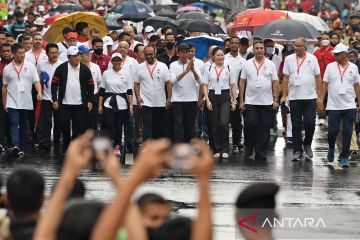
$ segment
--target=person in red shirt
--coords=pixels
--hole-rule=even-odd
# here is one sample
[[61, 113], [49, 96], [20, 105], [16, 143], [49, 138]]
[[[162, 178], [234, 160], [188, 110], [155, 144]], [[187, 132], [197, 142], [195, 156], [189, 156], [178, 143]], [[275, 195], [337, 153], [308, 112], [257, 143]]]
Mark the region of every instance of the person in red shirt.
[[314, 52], [314, 54], [318, 61], [320, 68], [321, 77], [323, 78], [326, 67], [328, 64], [334, 62], [335, 60], [333, 55], [332, 52], [334, 49], [330, 44], [330, 37], [328, 33], [324, 33], [322, 36], [321, 40], [321, 44], [319, 48]]
[[96, 64], [100, 67], [101, 73], [108, 69], [108, 65], [111, 58], [110, 57], [110, 56], [103, 54], [103, 40], [99, 38], [95, 38], [92, 40], [92, 44], [94, 52], [93, 53], [90, 61]]

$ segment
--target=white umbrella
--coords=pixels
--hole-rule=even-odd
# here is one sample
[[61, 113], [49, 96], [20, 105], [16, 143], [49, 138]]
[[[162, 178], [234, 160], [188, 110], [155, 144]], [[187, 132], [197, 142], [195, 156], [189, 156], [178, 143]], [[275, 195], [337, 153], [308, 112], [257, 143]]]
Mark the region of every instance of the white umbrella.
[[329, 32], [330, 30], [329, 26], [326, 24], [324, 20], [323, 20], [319, 17], [315, 16], [305, 13], [300, 13], [288, 11], [282, 11], [287, 14], [288, 14], [291, 19], [306, 22], [310, 24], [315, 27], [318, 31], [325, 32]]

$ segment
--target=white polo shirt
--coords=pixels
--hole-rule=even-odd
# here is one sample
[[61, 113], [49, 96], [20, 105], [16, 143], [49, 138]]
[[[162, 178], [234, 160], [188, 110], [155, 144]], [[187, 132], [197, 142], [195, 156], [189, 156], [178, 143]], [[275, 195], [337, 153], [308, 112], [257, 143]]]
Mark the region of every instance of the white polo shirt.
[[59, 50], [59, 61], [60, 59], [63, 63], [64, 62], [68, 61], [67, 51], [67, 47], [64, 46], [64, 44], [67, 46], [66, 42], [61, 42], [57, 43]]
[[7, 85], [7, 93], [6, 108], [33, 110], [32, 89], [32, 85], [37, 82], [39, 82], [39, 77], [36, 70], [35, 66], [31, 63], [25, 60], [21, 68], [21, 65], [17, 65], [13, 62], [4, 67], [3, 74], [3, 85]]
[[200, 78], [197, 81], [192, 71], [188, 72], [183, 78], [178, 81], [177, 76], [186, 70], [188, 64], [182, 64], [179, 60], [170, 64], [170, 69], [171, 81], [173, 84], [172, 93], [172, 97], [171, 102], [196, 102], [198, 99], [198, 87], [201, 83], [201, 72], [198, 67], [194, 63], [194, 68]]
[[91, 62], [90, 61], [89, 66], [88, 66], [92, 74], [92, 77], [94, 81], [94, 94], [96, 94], [98, 92], [100, 84], [102, 80], [102, 76], [100, 67], [95, 63]]
[[[345, 72], [343, 67], [336, 62], [331, 62], [333, 63], [328, 64], [325, 71], [323, 81], [328, 83], [328, 97], [326, 110], [340, 110], [355, 109], [356, 105], [355, 101], [356, 95], [354, 88], [354, 85], [360, 81], [360, 77], [358, 71], [358, 67], [354, 64], [350, 62]], [[341, 74], [344, 74], [342, 81], [341, 78]]]
[[[246, 60], [239, 54], [235, 57], [234, 57], [229, 53], [228, 52], [225, 56], [225, 64], [231, 65], [230, 66], [233, 70], [234, 68], [235, 74], [235, 75], [237, 78], [237, 80], [240, 76], [240, 73]], [[236, 87], [238, 93], [238, 84], [236, 84]]]
[[205, 63], [201, 60], [197, 58], [194, 57], [194, 64], [200, 71], [200, 75], [202, 76], [204, 71]]
[[46, 54], [46, 51], [42, 49], [41, 53], [38, 55], [35, 54], [32, 50], [25, 53], [25, 60], [32, 63], [35, 67], [41, 63], [47, 61], [48, 58]]
[[47, 59], [46, 61], [39, 63], [37, 67], [37, 72], [40, 78], [43, 71], [45, 73], [49, 76], [49, 82], [48, 80], [47, 84], [43, 84], [43, 91], [42, 100], [45, 100], [52, 101], [51, 86], [52, 78], [56, 69], [62, 62], [59, 59], [56, 63], [52, 64]]
[[[204, 73], [202, 81], [202, 83], [208, 85], [208, 89], [211, 90], [215, 90], [215, 94], [217, 95], [221, 94], [221, 90], [226, 90], [230, 89], [230, 85], [232, 84], [236, 84], [237, 80], [236, 73], [229, 65], [225, 64], [221, 68], [217, 67], [215, 63], [214, 63], [208, 68], [204, 69]], [[219, 73], [219, 78], [218, 76]]]
[[256, 105], [272, 105], [273, 103], [272, 82], [278, 80], [278, 76], [275, 64], [271, 61], [265, 58], [265, 59], [262, 65], [257, 62], [254, 57], [245, 62], [241, 74], [241, 79], [247, 80], [246, 81], [245, 100], [245, 104]]
[[66, 87], [65, 94], [62, 104], [73, 105], [81, 105], [82, 103], [81, 89], [80, 80], [80, 64], [75, 68], [72, 67], [70, 63], [68, 63], [68, 70]]
[[[126, 56], [128, 57], [122, 59], [122, 63], [121, 68], [128, 72], [129, 73], [129, 77], [134, 84], [134, 78], [137, 74], [137, 68], [139, 64], [138, 63], [135, 59], [129, 56]], [[108, 69], [112, 68], [113, 66], [111, 62], [111, 60], [108, 65]], [[136, 105], [136, 98], [133, 98], [133, 105]]]
[[[144, 106], [153, 107], [165, 107], [166, 100], [165, 87], [166, 82], [170, 81], [170, 73], [166, 64], [156, 60], [155, 64], [149, 65], [145, 62], [138, 65], [137, 74], [135, 81], [135, 83], [140, 83], [140, 95], [144, 103], [143, 104]], [[153, 70], [153, 76], [149, 73]], [[149, 66], [150, 72], [148, 69]]]
[[[128, 72], [122, 68], [119, 72], [115, 72], [112, 67], [111, 69], [106, 70], [103, 74], [102, 80], [100, 86], [102, 88], [104, 88], [106, 93], [126, 93], [127, 91], [128, 90], [133, 88], [133, 84], [129, 76], [129, 72]], [[124, 98], [120, 96], [116, 96], [117, 103], [119, 111], [120, 110], [125, 110], [128, 108], [126, 102]], [[111, 109], [110, 102], [111, 97], [104, 99], [104, 107], [109, 108]]]
[[[320, 74], [320, 70], [318, 62], [316, 57], [310, 53], [306, 53], [305, 58], [296, 60], [298, 59], [295, 53], [286, 57], [284, 62], [283, 73], [284, 74], [289, 76], [289, 90], [288, 94], [289, 100], [300, 100], [313, 99], [317, 98], [316, 87], [316, 83], [315, 76]], [[297, 72], [299, 64], [299, 75]]]

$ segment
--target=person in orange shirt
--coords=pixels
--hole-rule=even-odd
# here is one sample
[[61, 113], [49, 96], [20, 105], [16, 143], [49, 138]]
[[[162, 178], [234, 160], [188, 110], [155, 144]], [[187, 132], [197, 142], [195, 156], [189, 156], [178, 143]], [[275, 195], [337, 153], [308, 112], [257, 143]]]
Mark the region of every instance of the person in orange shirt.
[[331, 17], [332, 21], [331, 28], [333, 30], [339, 28], [341, 23], [341, 20], [340, 20], [338, 11], [335, 10], [331, 12]]

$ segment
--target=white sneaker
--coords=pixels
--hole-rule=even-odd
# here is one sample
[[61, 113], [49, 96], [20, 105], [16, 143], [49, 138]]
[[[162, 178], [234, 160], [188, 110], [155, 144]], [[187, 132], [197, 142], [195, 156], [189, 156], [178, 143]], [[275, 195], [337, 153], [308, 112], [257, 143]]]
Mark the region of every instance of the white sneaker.
[[229, 158], [229, 154], [227, 153], [222, 153], [222, 158], [224, 159], [228, 159]]
[[215, 158], [220, 158], [221, 154], [220, 153], [216, 153], [212, 156]]

